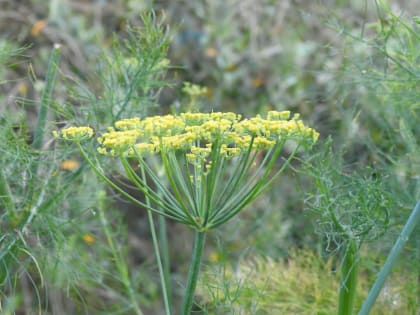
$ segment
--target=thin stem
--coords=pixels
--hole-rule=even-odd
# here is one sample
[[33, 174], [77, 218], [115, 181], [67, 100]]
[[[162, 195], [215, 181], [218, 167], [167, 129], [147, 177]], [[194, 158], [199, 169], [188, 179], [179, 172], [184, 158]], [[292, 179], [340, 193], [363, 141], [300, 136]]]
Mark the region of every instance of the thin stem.
[[[268, 185], [275, 178], [283, 172], [297, 151], [297, 147], [283, 164], [280, 169], [276, 172], [272, 178], [268, 180], [269, 172], [273, 169], [272, 161], [276, 160], [281, 150], [276, 151], [268, 162], [267, 168], [262, 175], [255, 174], [249, 179], [249, 183], [242, 185], [243, 186], [240, 191], [236, 193], [236, 195], [226, 202], [220, 210], [214, 211], [215, 216], [211, 219], [211, 223], [208, 227], [214, 228], [228, 221], [256, 198]], [[266, 162], [264, 160], [256, 172], [257, 173], [262, 172]], [[254, 178], [258, 178], [258, 180], [253, 185]]]
[[367, 297], [358, 314], [359, 315], [368, 315], [376, 300], [391, 270], [402, 250], [405, 244], [408, 240], [413, 231], [416, 226], [420, 221], [420, 201], [418, 201], [406, 223], [402, 231], [390, 252], [370, 291]]
[[[165, 277], [166, 275], [164, 271], [160, 254], [160, 249], [154, 222], [153, 214], [151, 210], [147, 210], [150, 229], [152, 237], [153, 245], [156, 257], [159, 273], [160, 278], [163, 297], [165, 309], [165, 315], [171, 315], [171, 311], [169, 302], [168, 291], [169, 291], [167, 285], [170, 280]], [[141, 163], [140, 166], [141, 175], [144, 181], [146, 180], [146, 176], [144, 168]], [[147, 193], [145, 193], [145, 198], [147, 206], [150, 208], [150, 200]], [[149, 189], [146, 185], [147, 191]]]
[[357, 243], [353, 240], [349, 240], [344, 256], [343, 261], [341, 268], [341, 276], [339, 296], [339, 300], [338, 315], [351, 315], [352, 313], [353, 306], [357, 283], [359, 259]]
[[187, 280], [187, 284], [185, 294], [183, 300], [181, 311], [180, 315], [190, 315], [193, 303], [194, 294], [199, 273], [202, 256], [204, 248], [206, 232], [202, 232], [197, 230], [195, 230], [193, 250], [191, 262]]
[[[144, 167], [145, 172], [153, 182], [157, 189], [159, 193], [155, 193], [161, 200], [167, 204], [170, 208], [179, 209], [179, 211], [176, 210], [177, 213], [183, 213], [177, 201], [171, 193], [165, 186], [165, 185], [155, 172], [147, 164], [143, 157], [139, 154], [135, 148], [137, 162]], [[129, 166], [129, 164], [125, 158], [122, 158], [123, 165]], [[138, 177], [134, 171], [132, 171], [134, 177], [137, 179]], [[142, 180], [139, 178], [138, 182], [142, 185]], [[130, 170], [132, 169], [130, 166]]]
[[[182, 194], [179, 189], [178, 185], [179, 183], [181, 189], [186, 187], [183, 177], [183, 175], [179, 168], [177, 161], [173, 162], [173, 160], [164, 153], [162, 151], [162, 160], [168, 180], [174, 194], [175, 199], [177, 200], [182, 210], [187, 217], [194, 223], [194, 219], [192, 218], [190, 213], [185, 205], [184, 200], [183, 202]], [[184, 189], [185, 195], [188, 199], [190, 206], [190, 208], [194, 208], [194, 204], [191, 198], [191, 196], [187, 189]], [[178, 179], [178, 183], [175, 182], [176, 179]]]
[[105, 235], [108, 245], [112, 253], [117, 269], [119, 273], [124, 286], [127, 291], [135, 313], [137, 315], [144, 315], [140, 308], [137, 302], [130, 278], [127, 266], [123, 258], [118, 250], [113, 237], [109, 228], [109, 225], [104, 213], [105, 203], [105, 193], [101, 193], [99, 200], [99, 204], [98, 211], [100, 219]]
[[163, 269], [165, 282], [165, 286], [167, 291], [168, 305], [171, 306], [172, 304], [172, 294], [170, 276], [170, 265], [169, 250], [167, 233], [166, 224], [166, 219], [162, 216], [158, 216], [159, 237], [161, 241], [160, 246], [162, 261]]
[[5, 175], [2, 168], [1, 170], [0, 168], [0, 205], [3, 205], [5, 210], [8, 212], [9, 219], [12, 227], [16, 222], [15, 221], [17, 217], [16, 210], [12, 194]]
[[[238, 184], [247, 176], [249, 172], [248, 172], [252, 165], [257, 154], [256, 150], [251, 156], [253, 142], [254, 140], [252, 138], [250, 144], [245, 154], [241, 155], [239, 159], [235, 164], [236, 164], [235, 168], [232, 172], [233, 176], [230, 176], [230, 178], [226, 184], [224, 189], [218, 193], [210, 195], [211, 203], [216, 205], [221, 204], [225, 204], [231, 195], [242, 185]], [[215, 201], [212, 199], [216, 197]]]
[[[319, 195], [323, 197], [322, 200], [333, 200], [330, 196], [330, 190], [327, 186], [326, 181], [322, 176], [324, 174], [317, 173], [313, 174], [310, 174], [315, 177], [316, 187], [317, 187], [319, 191]], [[344, 233], [345, 235], [345, 229], [343, 225], [342, 225], [337, 217], [333, 207], [331, 203], [327, 202], [327, 204], [322, 206], [325, 206], [328, 211], [328, 213], [333, 224], [335, 229], [339, 231], [340, 233]]]
[[[122, 156], [120, 156], [120, 159], [124, 168], [129, 179], [138, 189], [140, 193], [147, 194], [150, 201], [154, 202], [154, 204], [166, 213], [171, 217], [178, 217], [179, 220], [182, 220], [182, 212], [176, 204], [176, 203], [171, 200], [170, 196], [164, 196], [167, 198], [163, 198], [162, 195], [157, 193], [147, 188], [150, 186], [147, 182], [147, 178], [143, 179], [139, 177], [126, 159]], [[146, 167], [145, 161], [139, 161], [141, 165], [145, 170], [147, 172], [151, 175]], [[162, 185], [154, 181], [153, 180], [159, 190]]]
[[82, 155], [87, 162], [91, 167], [95, 174], [99, 176], [99, 177], [111, 187], [117, 191], [129, 200], [138, 205], [156, 213], [173, 219], [179, 222], [184, 222], [177, 219], [179, 218], [173, 217], [164, 212], [154, 208], [150, 207], [146, 204], [138, 200], [125, 191], [102, 173], [99, 169], [92, 161], [89, 157], [88, 155], [79, 142], [75, 142], [78, 147]]

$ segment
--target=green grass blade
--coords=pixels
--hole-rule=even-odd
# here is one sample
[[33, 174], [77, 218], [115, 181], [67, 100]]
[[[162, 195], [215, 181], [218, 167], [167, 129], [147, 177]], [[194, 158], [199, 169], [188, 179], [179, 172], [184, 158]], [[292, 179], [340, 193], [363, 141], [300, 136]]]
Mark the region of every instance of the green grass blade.
[[61, 47], [59, 44], [55, 44], [50, 56], [48, 64], [47, 72], [45, 82], [45, 88], [42, 95], [41, 102], [35, 129], [34, 134], [34, 138], [32, 146], [35, 150], [41, 149], [45, 131], [46, 127], [48, 111], [50, 107], [52, 98], [52, 94], [54, 86], [57, 70], [57, 64], [58, 64], [61, 52]]
[[[56, 44], [53, 49], [50, 55], [46, 76], [45, 83], [45, 88], [42, 95], [40, 107], [35, 127], [34, 134], [34, 139], [32, 145], [33, 150], [34, 148], [36, 155], [40, 149], [41, 150], [45, 132], [46, 128], [48, 112], [51, 104], [53, 90], [56, 76], [57, 68], [61, 52], [61, 48], [60, 45]], [[29, 203], [33, 202], [35, 187], [35, 181], [37, 178], [38, 169], [39, 165], [39, 158], [35, 158], [32, 162], [30, 168], [31, 176], [31, 180], [29, 184], [29, 193], [27, 199]]]
[[390, 252], [370, 291], [367, 297], [358, 314], [359, 315], [368, 315], [374, 304], [386, 280], [390, 273], [392, 268], [401, 252], [404, 246], [410, 237], [415, 228], [420, 221], [420, 201], [418, 201], [406, 223], [402, 231]]

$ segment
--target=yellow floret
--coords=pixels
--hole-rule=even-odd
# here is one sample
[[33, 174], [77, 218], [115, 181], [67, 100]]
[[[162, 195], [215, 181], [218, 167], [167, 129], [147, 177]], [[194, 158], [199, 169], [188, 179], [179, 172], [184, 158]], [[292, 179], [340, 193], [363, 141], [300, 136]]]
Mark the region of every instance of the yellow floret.
[[[98, 137], [98, 141], [101, 145], [99, 152], [105, 154], [134, 154], [135, 150], [142, 155], [156, 154], [161, 151], [170, 152], [184, 152], [188, 161], [196, 163], [208, 160], [212, 150], [217, 146], [223, 158], [231, 158], [249, 150], [266, 150], [276, 145], [279, 140], [286, 140], [290, 138], [296, 141], [308, 140], [314, 142], [318, 139], [319, 134], [311, 128], [305, 126], [296, 113], [291, 119], [289, 111], [269, 111], [263, 119], [260, 115], [247, 119], [240, 120], [241, 116], [231, 112], [195, 113], [188, 112], [177, 115], [153, 116], [142, 120], [138, 117], [120, 120], [114, 124], [118, 131], [111, 127], [108, 132]], [[84, 135], [91, 136], [85, 129], [77, 130], [70, 129], [63, 133], [63, 137], [72, 137], [80, 132]]]
[[191, 153], [194, 154], [199, 157], [204, 158], [208, 156], [211, 152], [211, 147], [205, 147], [205, 148], [193, 146], [191, 148]]
[[290, 118], [290, 111], [280, 111], [282, 112], [276, 111], [269, 111], [267, 114], [267, 120], [286, 120]]
[[247, 149], [248, 151], [252, 138], [250, 135], [245, 135], [243, 136], [237, 136], [235, 140], [236, 146], [242, 150], [246, 151]]
[[138, 154], [138, 155], [143, 156], [150, 156], [155, 154], [159, 152], [159, 148], [154, 144], [148, 143], [138, 143], [128, 150], [127, 154], [131, 156]]
[[181, 113], [180, 116], [183, 120], [187, 126], [194, 126], [201, 125], [203, 122], [208, 120], [209, 118], [209, 114], [205, 113], [194, 113], [188, 112], [186, 113]]
[[135, 129], [140, 127], [140, 118], [138, 117], [134, 117], [136, 118], [131, 118], [125, 119], [118, 121], [115, 123], [115, 127], [122, 130], [128, 130]]
[[253, 147], [255, 149], [259, 150], [263, 150], [268, 149], [274, 146], [276, 142], [272, 140], [267, 139], [266, 137], [259, 136], [254, 138]]
[[188, 162], [192, 164], [194, 164], [197, 160], [197, 156], [194, 154], [192, 153], [188, 153], [184, 156], [186, 156]]
[[128, 130], [124, 131], [115, 131], [103, 134], [102, 137], [99, 137], [98, 140], [103, 146], [113, 149], [119, 149], [126, 148], [131, 145], [135, 144], [137, 140], [142, 134], [142, 132], [138, 130]]
[[147, 134], [151, 136], [171, 136], [183, 132], [185, 125], [184, 121], [180, 118], [176, 116], [170, 115], [164, 116], [157, 116], [149, 117], [143, 120], [139, 127]]
[[258, 117], [254, 117], [254, 118], [242, 120], [234, 126], [236, 131], [240, 134], [247, 134], [255, 136], [260, 135], [264, 132], [264, 127], [262, 123], [263, 121], [262, 119]]
[[[93, 136], [94, 133], [92, 128], [85, 126], [81, 126], [83, 127], [71, 127], [61, 130], [61, 135], [63, 139], [68, 140], [78, 141], [82, 140], [89, 139]], [[55, 134], [58, 135], [58, 133]]]
[[97, 149], [98, 153], [105, 155], [109, 154], [108, 153], [106, 149], [102, 147], [98, 147]]

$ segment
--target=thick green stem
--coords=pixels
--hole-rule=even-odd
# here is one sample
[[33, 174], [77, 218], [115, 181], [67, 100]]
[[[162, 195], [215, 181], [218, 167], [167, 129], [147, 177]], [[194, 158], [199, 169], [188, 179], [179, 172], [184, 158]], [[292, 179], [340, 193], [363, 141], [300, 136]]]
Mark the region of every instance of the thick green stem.
[[352, 313], [354, 299], [357, 285], [359, 258], [357, 244], [354, 240], [350, 240], [348, 244], [344, 255], [343, 262], [341, 268], [341, 276], [339, 296], [339, 302], [338, 315], [351, 315]]
[[197, 230], [195, 231], [194, 240], [193, 251], [188, 276], [186, 289], [184, 297], [181, 311], [180, 315], [190, 315], [193, 303], [194, 293], [199, 274], [201, 261], [204, 248], [206, 232], [201, 232]]
[[363, 305], [358, 314], [359, 315], [368, 315], [376, 300], [393, 266], [414, 229], [420, 220], [420, 201], [418, 201], [403, 229], [387, 258], [372, 287]]

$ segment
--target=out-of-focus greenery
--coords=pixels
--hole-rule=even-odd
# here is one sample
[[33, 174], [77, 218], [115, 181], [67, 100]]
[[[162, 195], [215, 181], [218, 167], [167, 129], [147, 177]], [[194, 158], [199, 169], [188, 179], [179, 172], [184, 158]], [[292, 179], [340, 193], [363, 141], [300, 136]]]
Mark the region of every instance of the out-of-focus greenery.
[[[346, 174], [352, 184], [363, 185], [361, 173], [377, 193], [392, 197], [388, 226], [378, 239], [366, 244], [366, 252], [377, 250], [378, 261], [382, 261], [419, 195], [419, 143], [415, 136], [419, 133], [419, 46], [418, 1], [344, 1], [338, 0], [308, 1], [136, 1], [0, 0], [0, 117], [1, 153], [0, 245], [1, 261], [0, 306], [2, 314], [39, 312], [43, 314], [112, 313], [130, 314], [132, 305], [127, 290], [115, 265], [115, 257], [104, 232], [104, 223], [98, 219], [98, 207], [104, 207], [106, 226], [112, 233], [120, 258], [130, 272], [131, 286], [145, 314], [162, 314], [156, 271], [144, 213], [109, 190], [104, 201], [102, 184], [86, 169], [77, 152], [65, 145], [55, 145], [49, 131], [71, 124], [88, 124], [100, 131], [118, 118], [189, 109], [190, 101], [181, 90], [186, 81], [208, 88], [198, 103], [202, 111], [233, 111], [250, 116], [270, 109], [299, 111], [306, 123], [321, 132], [321, 138], [332, 137], [332, 155], [319, 162], [341, 162], [338, 173]], [[217, 284], [212, 290], [200, 293], [211, 314], [213, 306], [230, 314], [252, 314], [257, 309], [249, 301], [255, 298], [262, 303], [273, 303], [285, 287], [274, 288], [264, 285], [278, 269], [278, 278], [297, 285], [296, 273], [310, 287], [317, 283], [327, 293], [326, 300], [294, 292], [292, 302], [301, 304], [309, 315], [317, 307], [330, 314], [335, 312], [337, 277], [328, 272], [340, 265], [338, 261], [325, 260], [312, 253], [331, 249], [336, 254], [339, 247], [327, 247], [328, 239], [320, 231], [318, 223], [323, 221], [304, 196], [317, 196], [315, 187], [308, 177], [289, 169], [273, 188], [231, 222], [210, 235], [209, 262], [216, 257], [228, 273], [206, 273], [202, 288]], [[415, 293], [419, 246], [415, 238], [407, 243], [406, 255], [378, 301], [378, 314], [393, 310], [389, 303], [397, 297], [406, 300], [407, 309], [391, 311], [396, 314], [415, 314], [419, 303]], [[41, 151], [31, 148], [50, 52], [54, 43], [61, 43], [61, 58]], [[171, 222], [168, 227], [172, 261], [171, 270], [175, 286], [183, 282], [191, 236]], [[360, 304], [379, 265], [367, 254], [360, 275]], [[27, 200], [28, 189], [43, 200], [54, 200], [38, 213], [25, 230], [19, 229], [36, 202]], [[250, 271], [249, 278], [233, 278], [235, 261], [249, 253], [260, 257], [251, 262], [241, 258], [237, 270], [250, 270], [257, 265], [262, 274]], [[292, 248], [310, 248], [308, 252], [294, 254], [284, 261]], [[31, 165], [40, 159], [38, 174], [30, 173]], [[337, 191], [343, 194], [346, 185], [339, 177]], [[347, 202], [351, 204], [351, 191], [346, 191]], [[119, 170], [117, 165], [108, 165], [110, 170]], [[323, 276], [332, 286], [325, 287]], [[157, 13], [147, 16], [152, 8]]]
[[[213, 262], [203, 276], [199, 292], [202, 297], [201, 304], [205, 314], [233, 314], [237, 315], [246, 314], [256, 314], [260, 315], [269, 314], [336, 314], [337, 293], [339, 288], [339, 274], [335, 270], [336, 261], [321, 256], [311, 250], [292, 250], [287, 259], [275, 260], [262, 256], [245, 256], [234, 266]], [[413, 302], [416, 298], [416, 278], [414, 274], [407, 278], [400, 269], [392, 276], [384, 290], [384, 294], [375, 305], [372, 314], [415, 314], [417, 308]], [[373, 267], [378, 268], [378, 257], [368, 256], [361, 271], [363, 275], [359, 281], [356, 298], [356, 307], [360, 308], [375, 274]]]
[[[118, 311], [131, 312], [139, 302], [145, 310], [153, 310], [158, 294], [149, 263], [153, 261], [146, 244], [145, 253], [141, 253], [142, 260], [131, 270], [126, 246], [129, 236], [122, 219], [122, 212], [117, 210], [114, 194], [110, 193], [104, 202], [102, 184], [92, 177], [77, 153], [68, 145], [56, 144], [51, 133], [52, 129], [72, 123], [90, 123], [99, 129], [102, 122], [110, 122], [122, 111], [127, 112], [141, 109], [145, 112], [154, 104], [156, 89], [165, 86], [158, 79], [167, 66], [166, 58], [167, 40], [164, 29], [160, 28], [155, 15], [143, 15], [143, 27], [148, 31], [141, 33], [137, 27], [128, 32], [130, 38], [124, 43], [122, 39], [115, 39], [115, 48], [103, 52], [97, 65], [100, 72], [91, 72], [97, 85], [91, 85], [70, 73], [57, 77], [55, 73], [61, 64], [57, 58], [51, 58], [46, 71], [40, 75], [36, 75], [36, 69], [23, 58], [21, 54], [29, 55], [33, 48], [17, 49], [18, 45], [8, 40], [2, 41], [1, 59], [4, 79], [1, 86], [4, 98], [0, 113], [2, 122], [0, 130], [3, 140], [1, 144], [0, 204], [2, 209], [0, 221], [2, 233], [0, 242], [1, 312], [7, 314], [22, 311], [28, 314], [34, 311], [41, 313], [64, 314], [87, 312]], [[26, 63], [33, 81], [33, 87], [18, 79], [19, 72]], [[56, 45], [53, 54], [63, 51], [65, 56], [65, 46]], [[41, 101], [26, 99], [28, 93], [34, 93]], [[111, 76], [101, 76], [112, 67], [112, 75], [119, 76], [118, 80]], [[125, 61], [127, 50], [132, 61], [128, 66]], [[149, 67], [144, 67], [141, 63], [147, 55]], [[103, 62], [112, 56], [115, 63]], [[48, 93], [54, 85], [59, 88], [53, 88], [53, 97]], [[89, 103], [84, 101], [93, 94]], [[140, 81], [142, 90], [137, 89]], [[101, 97], [99, 90], [106, 96]]]

